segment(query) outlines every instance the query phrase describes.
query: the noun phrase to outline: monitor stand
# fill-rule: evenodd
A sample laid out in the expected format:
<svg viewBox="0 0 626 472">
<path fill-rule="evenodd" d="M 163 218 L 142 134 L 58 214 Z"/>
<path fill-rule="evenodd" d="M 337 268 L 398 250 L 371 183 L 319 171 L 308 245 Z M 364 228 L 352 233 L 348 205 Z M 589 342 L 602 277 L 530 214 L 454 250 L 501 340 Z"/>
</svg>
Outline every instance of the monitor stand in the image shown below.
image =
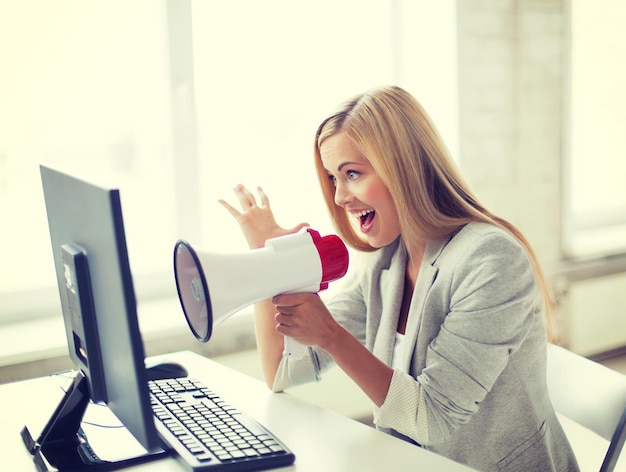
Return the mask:
<svg viewBox="0 0 626 472">
<path fill-rule="evenodd" d="M 78 372 L 74 379 L 37 440 L 34 440 L 27 426 L 22 429 L 21 436 L 27 449 L 32 456 L 39 472 L 58 471 L 104 471 L 115 470 L 150 461 L 169 455 L 167 451 L 162 449 L 115 461 L 102 460 L 92 448 L 81 426 L 84 414 L 90 402 L 88 380 L 82 372 Z M 115 431 L 111 431 L 111 435 L 115 435 Z"/>
</svg>

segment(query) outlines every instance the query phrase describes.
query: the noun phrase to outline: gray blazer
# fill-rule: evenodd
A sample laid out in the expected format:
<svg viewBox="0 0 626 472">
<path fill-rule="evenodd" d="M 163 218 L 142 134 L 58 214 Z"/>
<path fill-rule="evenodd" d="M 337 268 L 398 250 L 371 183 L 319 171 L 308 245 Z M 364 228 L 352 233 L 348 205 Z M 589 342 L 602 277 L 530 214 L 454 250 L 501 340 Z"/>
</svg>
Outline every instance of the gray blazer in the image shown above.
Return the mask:
<svg viewBox="0 0 626 472">
<path fill-rule="evenodd" d="M 551 404 L 546 385 L 546 337 L 540 299 L 530 261 L 520 244 L 506 232 L 488 224 L 470 223 L 451 237 L 428 243 L 414 291 L 406 331 L 403 363 L 404 381 L 392 381 L 388 396 L 395 399 L 380 407 L 388 417 L 397 419 L 388 432 L 481 471 L 578 471 L 576 460 Z M 391 365 L 397 323 L 402 300 L 407 251 L 400 239 L 369 255 L 342 292 L 335 295 L 327 304 L 333 316 L 363 342 L 378 358 Z M 323 350 L 313 349 L 311 357 L 297 363 L 283 362 L 276 385 L 283 386 L 317 378 L 333 361 Z M 414 422 L 427 424 L 427 434 L 420 437 L 407 437 L 407 432 L 415 431 Z"/>
</svg>

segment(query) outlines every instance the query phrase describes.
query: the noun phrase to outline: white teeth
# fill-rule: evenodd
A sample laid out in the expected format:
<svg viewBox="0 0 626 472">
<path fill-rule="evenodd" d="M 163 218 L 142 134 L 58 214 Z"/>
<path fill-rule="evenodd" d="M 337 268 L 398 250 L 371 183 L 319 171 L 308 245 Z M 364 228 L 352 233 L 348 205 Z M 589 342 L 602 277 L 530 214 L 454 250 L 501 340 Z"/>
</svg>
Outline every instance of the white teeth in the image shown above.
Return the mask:
<svg viewBox="0 0 626 472">
<path fill-rule="evenodd" d="M 354 218 L 358 219 L 370 213 L 374 212 L 373 208 L 359 212 L 353 212 L 352 215 Z"/>
</svg>

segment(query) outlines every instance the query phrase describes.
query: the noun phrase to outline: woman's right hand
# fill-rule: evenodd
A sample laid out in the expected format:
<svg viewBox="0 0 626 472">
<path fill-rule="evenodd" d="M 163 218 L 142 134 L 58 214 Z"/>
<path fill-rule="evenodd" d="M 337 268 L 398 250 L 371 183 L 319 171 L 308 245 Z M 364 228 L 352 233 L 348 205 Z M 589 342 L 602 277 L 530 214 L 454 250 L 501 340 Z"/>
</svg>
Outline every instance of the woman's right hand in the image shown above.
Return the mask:
<svg viewBox="0 0 626 472">
<path fill-rule="evenodd" d="M 264 246 L 267 239 L 294 233 L 307 226 L 307 223 L 301 223 L 290 229 L 283 228 L 278 225 L 271 210 L 268 197 L 260 187 L 256 188 L 261 202 L 258 206 L 255 196 L 243 185 L 239 184 L 234 189 L 235 194 L 239 200 L 242 210 L 238 210 L 224 200 L 220 198 L 219 203 L 226 208 L 239 224 L 251 249 L 259 248 Z"/>
</svg>

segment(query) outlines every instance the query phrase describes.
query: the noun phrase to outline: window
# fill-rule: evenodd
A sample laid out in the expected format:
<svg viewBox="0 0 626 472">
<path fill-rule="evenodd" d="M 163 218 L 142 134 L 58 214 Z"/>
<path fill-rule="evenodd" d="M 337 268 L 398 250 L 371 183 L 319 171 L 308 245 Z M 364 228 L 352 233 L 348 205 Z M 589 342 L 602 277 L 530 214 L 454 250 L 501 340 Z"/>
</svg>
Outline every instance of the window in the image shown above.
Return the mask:
<svg viewBox="0 0 626 472">
<path fill-rule="evenodd" d="M 403 85 L 417 95 L 433 116 L 452 149 L 456 146 L 455 20 L 453 2 L 396 1 L 324 0 L 297 2 L 279 0 L 228 2 L 196 1 L 192 3 L 195 80 L 198 111 L 200 178 L 204 239 L 209 247 L 237 250 L 246 247 L 236 223 L 216 202 L 219 197 L 235 203 L 232 187 L 240 182 L 252 189 L 261 184 L 269 197 L 279 224 L 290 228 L 304 220 L 323 233 L 333 231 L 320 196 L 312 159 L 313 137 L 318 124 L 344 100 L 371 87 L 392 83 Z"/>
<path fill-rule="evenodd" d="M 0 259 L 0 316 L 25 316 L 42 311 L 58 310 L 59 305 L 44 202 L 38 166 L 44 164 L 100 183 L 120 187 L 131 265 L 137 278 L 170 268 L 174 237 L 169 130 L 164 8 L 160 2 L 112 0 L 91 1 L 63 0 L 52 2 L 27 0 L 5 5 L 0 13 L 0 60 L 3 78 L 0 90 Z"/>
<path fill-rule="evenodd" d="M 571 5 L 571 34 L 570 39 L 571 55 L 570 74 L 571 80 L 569 97 L 570 115 L 568 142 L 568 162 L 565 180 L 567 184 L 565 220 L 566 224 L 564 249 L 568 257 L 588 257 L 615 253 L 626 249 L 626 187 L 623 182 L 626 171 L 626 142 L 623 129 L 626 122 L 626 93 L 623 86 L 626 81 L 626 66 L 622 58 L 626 57 L 626 45 L 623 40 L 623 19 L 626 15 L 626 4 L 620 0 L 607 0 L 600 2 L 588 2 L 584 0 L 572 0 Z"/>
<path fill-rule="evenodd" d="M 125 0 L 56 0 L 24 0 L 0 9 L 0 61 L 3 65 L 3 81 L 0 87 L 0 292 L 0 320 L 58 309 L 58 298 L 38 166 L 42 163 L 95 181 L 120 187 L 131 267 L 140 301 L 155 293 L 174 296 L 171 252 L 178 237 L 215 251 L 237 251 L 247 248 L 239 229 L 217 200 L 224 197 L 234 203 L 232 187 L 240 182 L 252 188 L 262 185 L 270 196 L 279 224 L 290 227 L 304 220 L 323 233 L 332 231 L 319 193 L 312 160 L 312 138 L 318 123 L 344 99 L 376 85 L 396 83 L 413 92 L 430 112 L 453 153 L 457 147 L 455 2 L 418 0 L 333 1 L 243 0 L 235 2 Z"/>
<path fill-rule="evenodd" d="M 331 231 L 319 191 L 312 160 L 313 135 L 319 122 L 343 100 L 373 85 L 392 82 L 392 24 L 388 2 L 345 2 L 323 1 L 295 3 L 287 0 L 218 3 L 198 1 L 193 3 L 194 54 L 200 142 L 200 174 L 203 208 L 203 234 L 211 246 L 218 248 L 244 249 L 242 236 L 234 221 L 215 201 L 221 196 L 233 201 L 232 187 L 240 182 L 252 189 L 261 184 L 268 194 L 280 224 L 292 226 L 304 220 L 324 233 Z M 359 21 L 350 21 L 354 11 L 358 11 Z"/>
</svg>

